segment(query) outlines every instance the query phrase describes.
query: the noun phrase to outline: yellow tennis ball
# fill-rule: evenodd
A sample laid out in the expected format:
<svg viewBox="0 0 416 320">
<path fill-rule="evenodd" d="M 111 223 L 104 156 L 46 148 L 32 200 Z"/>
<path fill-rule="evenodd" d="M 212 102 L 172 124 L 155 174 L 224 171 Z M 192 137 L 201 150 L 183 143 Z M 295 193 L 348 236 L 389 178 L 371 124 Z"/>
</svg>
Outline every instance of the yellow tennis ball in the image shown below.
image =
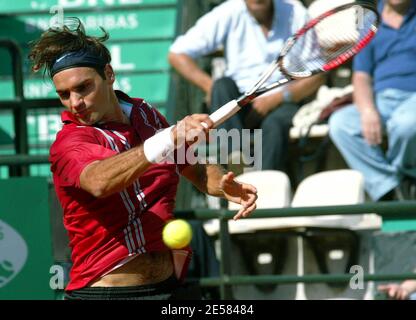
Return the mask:
<svg viewBox="0 0 416 320">
<path fill-rule="evenodd" d="M 176 219 L 178 220 L 173 220 L 166 224 L 163 230 L 162 234 L 164 243 L 171 249 L 180 249 L 186 247 L 190 243 L 192 236 L 192 231 L 191 227 L 187 221 L 180 219 Z"/>
</svg>

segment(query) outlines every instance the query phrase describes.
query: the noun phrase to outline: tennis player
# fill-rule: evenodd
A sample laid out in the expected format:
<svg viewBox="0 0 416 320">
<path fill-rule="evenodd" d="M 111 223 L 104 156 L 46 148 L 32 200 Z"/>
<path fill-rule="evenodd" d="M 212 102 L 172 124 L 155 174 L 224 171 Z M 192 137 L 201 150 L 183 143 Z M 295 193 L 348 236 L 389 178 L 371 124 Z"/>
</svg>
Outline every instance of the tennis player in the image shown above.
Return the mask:
<svg viewBox="0 0 416 320">
<path fill-rule="evenodd" d="M 191 255 L 190 248 L 170 251 L 162 241 L 161 234 L 165 223 L 173 217 L 179 174 L 184 176 L 203 192 L 241 204 L 242 208 L 234 218 L 239 219 L 252 213 L 256 206 L 257 191 L 253 186 L 236 182 L 232 172 L 224 173 L 218 166 L 168 162 L 166 158 L 174 156 L 178 147 L 187 148 L 195 139 L 188 133 L 195 132 L 206 135 L 213 124 L 207 115 L 197 114 L 186 117 L 174 126 L 169 126 L 165 118 L 141 98 L 132 98 L 122 92 L 113 90 L 115 75 L 110 63 L 111 59 L 108 49 L 102 43 L 109 38 L 107 32 L 100 38 L 87 36 L 80 21 L 76 20 L 76 28 L 48 29 L 33 45 L 29 56 L 33 63 L 34 72 L 44 68 L 51 78 L 62 103 L 66 108 L 62 113 L 63 126 L 50 150 L 50 160 L 56 192 L 64 211 L 64 224 L 68 232 L 72 254 L 72 266 L 69 283 L 66 289 L 66 299 L 171 299 L 192 298 L 179 285 L 184 278 Z"/>
</svg>

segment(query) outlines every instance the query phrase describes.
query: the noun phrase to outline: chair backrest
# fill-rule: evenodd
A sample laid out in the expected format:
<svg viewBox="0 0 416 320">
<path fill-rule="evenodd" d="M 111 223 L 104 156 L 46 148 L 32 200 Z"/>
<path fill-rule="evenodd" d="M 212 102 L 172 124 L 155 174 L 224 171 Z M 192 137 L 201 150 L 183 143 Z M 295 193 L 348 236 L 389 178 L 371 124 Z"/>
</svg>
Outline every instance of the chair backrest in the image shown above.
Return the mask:
<svg viewBox="0 0 416 320">
<path fill-rule="evenodd" d="M 300 183 L 294 195 L 292 202 L 292 207 L 316 206 L 349 205 L 362 203 L 365 201 L 364 188 L 364 176 L 358 171 L 350 169 L 341 169 L 339 170 L 333 170 L 317 173 L 307 177 Z M 344 227 L 352 229 L 365 229 L 380 228 L 381 224 L 381 218 L 377 215 L 371 213 L 358 215 L 341 215 L 319 216 L 296 218 L 289 218 L 293 223 L 306 226 L 340 227 Z"/>
<path fill-rule="evenodd" d="M 242 174 L 236 177 L 236 180 L 242 182 L 251 184 L 255 186 L 258 192 L 257 208 L 280 208 L 289 206 L 291 197 L 290 182 L 288 176 L 283 172 L 275 170 L 265 170 L 263 171 L 253 171 Z M 231 210 L 239 209 L 240 205 L 230 202 L 227 207 Z"/>
<path fill-rule="evenodd" d="M 364 179 L 362 174 L 358 171 L 347 169 L 340 170 L 336 170 L 326 171 L 314 174 L 304 179 L 299 185 L 294 196 L 292 203 L 292 207 L 311 206 L 336 205 L 341 205 L 356 204 L 364 202 Z"/>
</svg>

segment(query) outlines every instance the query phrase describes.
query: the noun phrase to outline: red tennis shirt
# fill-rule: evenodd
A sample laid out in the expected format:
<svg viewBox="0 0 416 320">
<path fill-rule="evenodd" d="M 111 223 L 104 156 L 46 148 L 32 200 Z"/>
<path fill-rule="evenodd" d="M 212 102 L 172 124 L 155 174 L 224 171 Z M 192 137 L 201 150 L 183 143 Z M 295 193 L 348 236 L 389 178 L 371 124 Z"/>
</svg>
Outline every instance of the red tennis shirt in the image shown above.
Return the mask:
<svg viewBox="0 0 416 320">
<path fill-rule="evenodd" d="M 73 290 L 81 288 L 108 272 L 131 256 L 147 252 L 167 250 L 161 237 L 162 229 L 166 221 L 172 219 L 180 171 L 184 168 L 174 164 L 153 164 L 132 185 L 120 192 L 101 199 L 97 198 L 80 188 L 80 174 L 85 167 L 92 162 L 110 157 L 141 144 L 158 130 L 169 126 L 165 118 L 142 99 L 132 99 L 120 91 L 116 91 L 121 107 L 130 114 L 131 125 L 108 123 L 91 126 L 81 125 L 69 111 L 62 112 L 63 127 L 50 149 L 50 159 L 55 189 L 64 212 L 64 224 L 69 236 L 73 264 L 66 290 Z M 177 276 L 181 279 L 185 275 L 190 258 L 190 248 L 174 253 L 175 266 Z"/>
</svg>

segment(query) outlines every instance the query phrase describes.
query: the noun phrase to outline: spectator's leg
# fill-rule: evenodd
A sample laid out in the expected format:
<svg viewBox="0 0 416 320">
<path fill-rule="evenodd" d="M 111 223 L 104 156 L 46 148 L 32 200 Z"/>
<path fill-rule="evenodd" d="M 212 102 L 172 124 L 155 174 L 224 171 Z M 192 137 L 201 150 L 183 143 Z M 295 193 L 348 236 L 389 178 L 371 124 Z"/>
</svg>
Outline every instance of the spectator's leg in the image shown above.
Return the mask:
<svg viewBox="0 0 416 320">
<path fill-rule="evenodd" d="M 193 251 L 193 255 L 189 267 L 187 277 L 196 279 L 199 281 L 200 278 L 209 277 L 219 277 L 220 273 L 220 265 L 215 252 L 215 247 L 214 243 L 205 231 L 203 227 L 203 222 L 199 220 L 188 220 L 192 228 L 193 234 L 191 244 L 190 244 Z M 199 288 L 206 299 L 218 299 L 220 296 L 218 287 L 207 287 L 205 288 Z"/>
<path fill-rule="evenodd" d="M 386 155 L 387 159 L 402 175 L 416 179 L 416 94 L 397 91 L 394 95 L 395 101 L 400 100 L 401 104 L 396 105 L 391 117 L 386 124 L 389 140 L 388 150 Z"/>
<path fill-rule="evenodd" d="M 373 200 L 377 200 L 391 191 L 398 185 L 400 180 L 395 167 L 389 164 L 380 146 L 370 146 L 364 139 L 362 135 L 360 116 L 358 111 L 354 104 L 343 108 L 335 112 L 331 117 L 329 122 L 330 136 L 332 140 L 339 150 L 350 167 L 361 172 L 364 176 L 365 182 L 365 188 L 367 192 Z"/>
<path fill-rule="evenodd" d="M 262 134 L 262 170 L 277 170 L 286 171 L 286 158 L 288 151 L 289 130 L 292 125 L 292 119 L 298 109 L 298 105 L 291 103 L 284 103 L 268 114 L 261 124 Z"/>
<path fill-rule="evenodd" d="M 241 131 L 243 128 L 243 120 L 250 109 L 250 106 L 245 107 L 236 114 L 219 126 L 219 129 L 224 129 L 227 131 L 225 135 L 221 136 L 219 141 L 221 150 L 221 155 L 219 160 L 221 164 L 224 164 L 225 157 L 235 151 L 241 151 L 241 146 L 242 142 L 241 135 Z M 212 88 L 211 97 L 211 112 L 215 111 L 225 104 L 232 100 L 237 98 L 241 95 L 234 81 L 228 77 L 224 77 L 215 81 Z M 230 157 L 226 162 L 232 161 Z M 230 137 L 236 135 L 235 139 Z M 234 132 L 231 132 L 232 128 Z"/>
</svg>

